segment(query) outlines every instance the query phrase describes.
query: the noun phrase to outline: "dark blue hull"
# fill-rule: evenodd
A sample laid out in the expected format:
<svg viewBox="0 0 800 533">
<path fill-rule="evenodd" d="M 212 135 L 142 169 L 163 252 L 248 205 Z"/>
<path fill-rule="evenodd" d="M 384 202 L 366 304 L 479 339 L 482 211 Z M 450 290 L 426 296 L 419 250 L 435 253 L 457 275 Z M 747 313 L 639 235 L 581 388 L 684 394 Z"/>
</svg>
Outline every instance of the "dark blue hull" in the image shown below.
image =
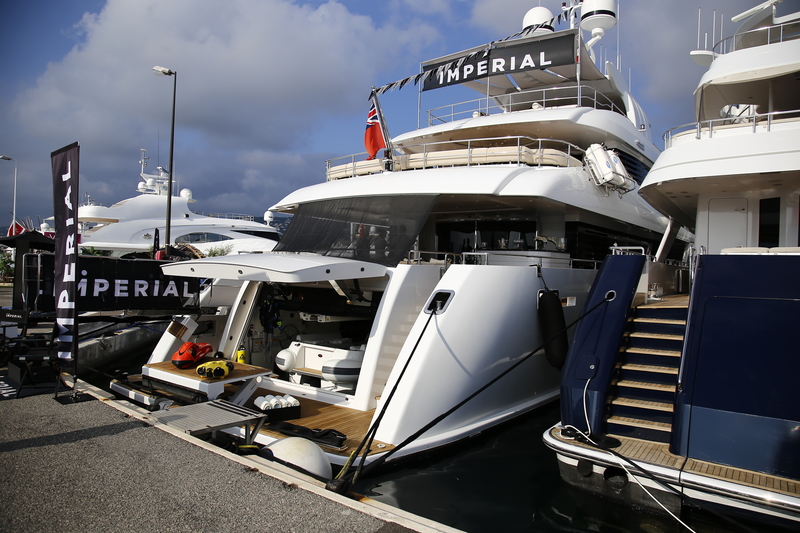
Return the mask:
<svg viewBox="0 0 800 533">
<path fill-rule="evenodd" d="M 642 505 L 656 505 L 633 483 L 620 483 L 617 461 L 579 434 L 591 434 L 592 441 L 623 451 L 651 475 L 674 484 L 674 492 L 661 488 L 660 492 L 674 510 L 682 505 L 720 505 L 774 518 L 800 528 L 800 282 L 800 256 L 794 255 L 700 255 L 687 310 L 666 305 L 635 308 L 602 304 L 577 327 L 562 376 L 562 423 L 545 434 L 545 442 L 558 452 L 562 477 L 572 484 Z M 627 295 L 637 286 L 642 267 L 628 256 L 610 256 L 598 276 L 586 309 L 609 291 Z"/>
</svg>

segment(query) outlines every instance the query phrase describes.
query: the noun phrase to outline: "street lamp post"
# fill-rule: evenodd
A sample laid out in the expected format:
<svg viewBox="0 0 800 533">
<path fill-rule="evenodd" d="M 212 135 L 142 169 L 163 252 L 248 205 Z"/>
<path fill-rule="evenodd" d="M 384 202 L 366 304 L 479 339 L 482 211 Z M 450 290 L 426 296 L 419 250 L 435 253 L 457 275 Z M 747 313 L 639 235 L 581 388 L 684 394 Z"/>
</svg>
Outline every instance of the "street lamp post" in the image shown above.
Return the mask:
<svg viewBox="0 0 800 533">
<path fill-rule="evenodd" d="M 173 76 L 173 91 L 172 114 L 170 145 L 168 176 L 167 206 L 166 211 L 165 251 L 169 254 L 170 238 L 171 212 L 172 191 L 173 169 L 174 138 L 175 130 L 176 87 L 177 85 L 177 72 L 161 66 L 154 66 L 153 70 L 156 75 L 163 76 Z"/>
<path fill-rule="evenodd" d="M 13 198 L 12 219 L 12 223 L 13 233 L 16 234 L 16 207 L 17 185 L 17 161 L 9 156 L 3 155 L 0 156 L 0 160 L 14 161 L 15 168 L 14 171 L 14 179 Z"/>
</svg>

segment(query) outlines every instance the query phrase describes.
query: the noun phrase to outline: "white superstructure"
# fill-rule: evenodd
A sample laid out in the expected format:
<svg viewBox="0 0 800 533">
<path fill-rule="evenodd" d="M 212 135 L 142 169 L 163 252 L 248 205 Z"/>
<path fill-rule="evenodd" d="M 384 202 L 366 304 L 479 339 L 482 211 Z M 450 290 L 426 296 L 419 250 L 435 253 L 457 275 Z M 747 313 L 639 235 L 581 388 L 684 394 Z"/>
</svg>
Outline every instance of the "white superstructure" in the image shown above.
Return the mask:
<svg viewBox="0 0 800 533">
<path fill-rule="evenodd" d="M 717 254 L 728 248 L 796 247 L 798 243 L 798 196 L 800 189 L 800 87 L 798 80 L 800 64 L 800 15 L 796 13 L 779 17 L 774 15 L 774 2 L 762 5 L 760 10 L 749 16 L 734 36 L 720 41 L 706 57 L 712 60 L 694 93 L 697 122 L 672 129 L 665 134 L 665 151 L 659 158 L 642 186 L 641 195 L 660 211 L 696 233 L 696 248 L 702 253 Z"/>
</svg>

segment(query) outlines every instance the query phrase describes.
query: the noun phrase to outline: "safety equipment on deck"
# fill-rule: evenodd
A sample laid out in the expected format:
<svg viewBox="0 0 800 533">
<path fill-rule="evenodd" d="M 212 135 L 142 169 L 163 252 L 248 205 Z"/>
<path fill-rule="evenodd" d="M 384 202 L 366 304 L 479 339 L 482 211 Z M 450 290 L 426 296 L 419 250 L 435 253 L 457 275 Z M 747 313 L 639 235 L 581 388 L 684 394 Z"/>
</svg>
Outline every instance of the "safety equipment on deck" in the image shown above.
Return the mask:
<svg viewBox="0 0 800 533">
<path fill-rule="evenodd" d="M 212 351 L 214 350 L 210 344 L 204 343 L 185 342 L 172 356 L 172 362 L 178 369 L 185 369 L 190 367 L 197 363 L 201 358 Z"/>
<path fill-rule="evenodd" d="M 592 180 L 598 186 L 603 186 L 608 189 L 615 190 L 622 195 L 635 189 L 636 185 L 634 181 L 629 175 L 621 161 L 618 154 L 613 150 L 609 150 L 601 144 L 592 144 L 586 151 L 584 161 L 584 165 Z"/>
<path fill-rule="evenodd" d="M 214 360 L 198 366 L 197 370 L 197 374 L 206 378 L 215 378 L 217 379 L 226 377 L 234 368 L 234 364 L 230 361 Z"/>
<path fill-rule="evenodd" d="M 244 344 L 241 344 L 238 349 L 236 353 L 236 362 L 244 364 L 246 364 L 246 350 Z"/>
</svg>

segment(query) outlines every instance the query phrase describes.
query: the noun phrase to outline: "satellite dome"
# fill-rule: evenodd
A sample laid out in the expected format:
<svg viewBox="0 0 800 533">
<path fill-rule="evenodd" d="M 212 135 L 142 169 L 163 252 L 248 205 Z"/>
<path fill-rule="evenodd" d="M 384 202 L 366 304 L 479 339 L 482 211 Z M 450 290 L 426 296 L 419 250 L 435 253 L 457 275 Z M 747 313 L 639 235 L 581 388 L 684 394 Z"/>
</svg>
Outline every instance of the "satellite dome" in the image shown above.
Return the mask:
<svg viewBox="0 0 800 533">
<path fill-rule="evenodd" d="M 581 21 L 580 26 L 584 31 L 603 30 L 608 30 L 616 25 L 616 4 L 615 0 L 584 0 L 581 7 Z"/>
<path fill-rule="evenodd" d="M 143 181 L 142 181 L 138 183 L 137 187 L 137 191 L 139 192 L 143 192 L 146 190 L 147 186 L 147 184 Z"/>
<path fill-rule="evenodd" d="M 531 35 L 540 35 L 554 32 L 553 22 L 554 16 L 550 10 L 540 5 L 529 10 L 525 15 L 523 19 L 523 29 L 537 25 L 542 25 L 534 31 Z"/>
<path fill-rule="evenodd" d="M 264 215 L 264 219 L 267 224 L 271 223 L 274 220 L 274 216 L 273 212 L 269 211 L 265 211 Z"/>
<path fill-rule="evenodd" d="M 190 200 L 192 199 L 192 192 L 189 188 L 185 188 L 180 191 L 180 197 Z"/>
</svg>

